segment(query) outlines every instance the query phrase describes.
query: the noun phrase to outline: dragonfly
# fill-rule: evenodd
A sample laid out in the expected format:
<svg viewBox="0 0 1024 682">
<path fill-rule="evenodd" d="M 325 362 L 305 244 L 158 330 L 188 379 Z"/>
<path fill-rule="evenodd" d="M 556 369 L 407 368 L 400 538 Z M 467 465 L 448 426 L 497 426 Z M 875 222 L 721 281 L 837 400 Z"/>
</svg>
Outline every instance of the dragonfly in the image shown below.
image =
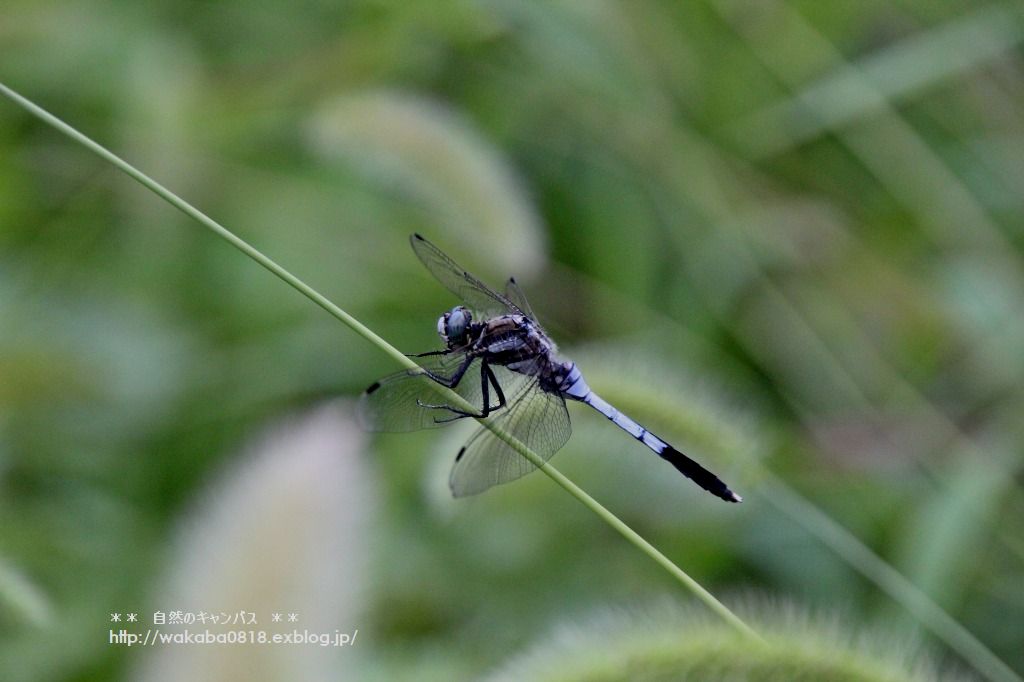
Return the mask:
<svg viewBox="0 0 1024 682">
<path fill-rule="evenodd" d="M 515 278 L 508 279 L 503 294 L 491 289 L 418 233 L 409 237 L 414 252 L 437 281 L 462 301 L 438 317 L 437 332 L 444 347 L 415 355 L 420 369 L 400 371 L 374 382 L 361 396 L 358 411 L 361 423 L 372 431 L 403 432 L 439 427 L 470 418 L 491 422 L 494 430 L 481 425 L 458 452 L 448 480 L 454 497 L 473 495 L 517 479 L 535 470 L 536 466 L 493 432 L 498 429 L 520 441 L 546 462 L 567 442 L 572 432 L 566 400 L 587 404 L 662 458 L 704 490 L 728 502 L 740 503 L 743 499 L 714 474 L 602 399 L 589 387 L 575 363 L 558 357 L 556 346 L 541 327 Z M 469 410 L 446 401 L 437 385 L 453 390 L 474 409 Z"/>
</svg>

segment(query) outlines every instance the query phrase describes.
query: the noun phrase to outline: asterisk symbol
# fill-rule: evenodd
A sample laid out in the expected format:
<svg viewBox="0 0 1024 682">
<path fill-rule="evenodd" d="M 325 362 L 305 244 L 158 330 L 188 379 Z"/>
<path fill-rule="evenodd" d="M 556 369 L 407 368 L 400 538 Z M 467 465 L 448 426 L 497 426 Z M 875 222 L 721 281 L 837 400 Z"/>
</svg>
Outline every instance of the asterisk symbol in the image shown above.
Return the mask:
<svg viewBox="0 0 1024 682">
<path fill-rule="evenodd" d="M 110 621 L 113 622 L 120 622 L 121 620 L 121 614 L 119 613 L 111 613 L 110 616 Z"/>
<path fill-rule="evenodd" d="M 297 613 L 289 613 L 288 618 L 289 622 L 296 622 L 298 618 L 298 617 Z"/>
<path fill-rule="evenodd" d="M 136 613 L 130 613 L 128 614 L 127 615 L 127 621 L 130 622 L 136 622 L 138 618 Z"/>
<path fill-rule="evenodd" d="M 281 614 L 279 613 L 273 613 L 272 616 L 272 621 L 275 622 L 280 622 L 281 620 Z"/>
</svg>

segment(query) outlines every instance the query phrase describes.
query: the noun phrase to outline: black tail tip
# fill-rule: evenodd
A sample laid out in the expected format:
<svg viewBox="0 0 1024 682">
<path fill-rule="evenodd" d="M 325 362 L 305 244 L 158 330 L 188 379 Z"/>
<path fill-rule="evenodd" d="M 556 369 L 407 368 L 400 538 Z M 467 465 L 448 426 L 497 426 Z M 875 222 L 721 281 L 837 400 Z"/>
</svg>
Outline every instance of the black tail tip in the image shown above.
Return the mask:
<svg viewBox="0 0 1024 682">
<path fill-rule="evenodd" d="M 734 492 L 723 482 L 716 478 L 717 485 L 702 485 L 706 491 L 727 502 L 732 503 L 743 503 L 743 497 Z"/>
<path fill-rule="evenodd" d="M 714 495 L 727 502 L 734 503 L 742 503 L 744 498 L 731 490 L 722 482 L 718 480 L 718 485 L 704 486 L 706 491 Z"/>
<path fill-rule="evenodd" d="M 689 457 L 669 445 L 659 455 L 674 466 L 678 471 L 708 492 L 728 502 L 735 503 L 742 503 L 742 497 L 732 491 L 721 479 Z"/>
<path fill-rule="evenodd" d="M 727 502 L 734 503 L 742 503 L 744 498 L 731 490 L 726 484 L 712 474 L 713 480 L 697 481 L 706 491 L 714 495 Z"/>
</svg>

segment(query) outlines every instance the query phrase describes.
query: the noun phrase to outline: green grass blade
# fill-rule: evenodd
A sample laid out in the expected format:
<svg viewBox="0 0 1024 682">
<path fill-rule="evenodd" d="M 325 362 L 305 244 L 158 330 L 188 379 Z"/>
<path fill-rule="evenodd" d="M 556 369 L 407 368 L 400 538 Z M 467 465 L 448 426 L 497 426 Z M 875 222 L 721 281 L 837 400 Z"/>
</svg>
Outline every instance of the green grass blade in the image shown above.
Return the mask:
<svg viewBox="0 0 1024 682">
<path fill-rule="evenodd" d="M 843 557 L 846 561 L 914 615 L 920 622 L 924 623 L 988 679 L 1000 682 L 1021 682 L 1021 678 L 970 632 L 933 601 L 930 597 L 847 530 L 769 471 L 762 467 L 760 474 L 763 478 L 760 490 L 766 499 Z"/>
</svg>

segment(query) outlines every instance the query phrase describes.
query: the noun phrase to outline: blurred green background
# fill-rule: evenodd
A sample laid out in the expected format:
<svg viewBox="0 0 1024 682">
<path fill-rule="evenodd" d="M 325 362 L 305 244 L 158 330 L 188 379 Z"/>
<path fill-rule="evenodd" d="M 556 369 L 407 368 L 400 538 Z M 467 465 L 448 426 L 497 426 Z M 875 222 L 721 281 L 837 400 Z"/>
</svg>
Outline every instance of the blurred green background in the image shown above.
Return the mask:
<svg viewBox="0 0 1024 682">
<path fill-rule="evenodd" d="M 1019 674 L 1024 670 L 1024 59 L 1024 16 L 1018 3 L 906 1 L 891 2 L 446 0 L 441 2 L 160 2 L 7 0 L 0 11 L 0 80 L 98 140 L 260 248 L 406 353 L 436 348 L 435 319 L 454 300 L 427 276 L 407 245 L 418 230 L 491 284 L 516 274 L 542 321 L 598 392 L 723 476 L 747 501 L 734 507 L 705 494 L 602 420 L 571 405 L 575 436 L 553 462 L 718 596 L 741 609 L 827 613 L 843 636 L 880 631 L 908 641 L 942 669 L 998 678 L 979 642 Z M 158 653 L 108 645 L 109 613 L 177 608 L 165 586 L 210 590 L 207 610 L 220 608 L 206 577 L 253 573 L 256 593 L 286 576 L 296 604 L 330 605 L 325 627 L 360 630 L 358 645 L 333 653 L 319 673 L 277 679 L 463 679 L 489 674 L 563 623 L 589 623 L 597 612 L 691 598 L 668 575 L 540 474 L 462 502 L 448 499 L 446 473 L 465 431 L 374 437 L 363 436 L 346 416 L 361 389 L 395 367 L 387 357 L 222 241 L 5 99 L 0 102 L 0 680 L 160 679 Z M 309 429 L 347 446 L 296 476 L 309 533 L 275 525 L 274 488 L 282 475 L 252 475 L 276 455 L 246 459 L 249 451 L 298 452 Z M 231 545 L 237 538 L 260 537 L 265 552 L 253 561 Z M 283 424 L 284 436 L 263 441 L 266 425 Z"/>
</svg>

